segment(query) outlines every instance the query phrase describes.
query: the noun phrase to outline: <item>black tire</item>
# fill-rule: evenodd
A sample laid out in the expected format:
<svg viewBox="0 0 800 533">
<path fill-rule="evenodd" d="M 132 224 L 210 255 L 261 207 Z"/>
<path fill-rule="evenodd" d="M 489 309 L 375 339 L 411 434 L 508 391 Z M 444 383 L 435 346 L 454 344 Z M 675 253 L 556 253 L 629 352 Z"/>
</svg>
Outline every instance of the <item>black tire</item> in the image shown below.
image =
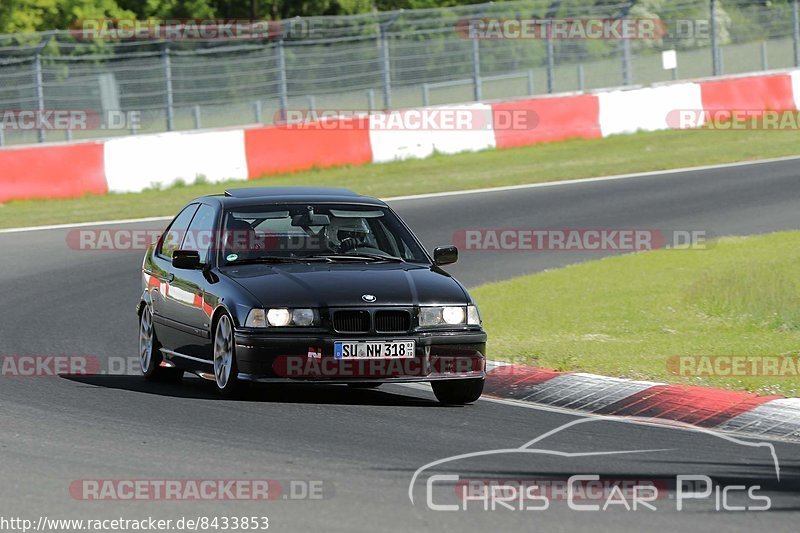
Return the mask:
<svg viewBox="0 0 800 533">
<path fill-rule="evenodd" d="M 376 389 L 378 388 L 383 384 L 379 383 L 347 383 L 348 387 L 355 389 Z"/>
<path fill-rule="evenodd" d="M 152 314 L 152 310 L 148 304 L 142 310 L 139 316 L 139 354 L 140 368 L 145 379 L 150 381 L 179 383 L 183 377 L 184 371 L 177 368 L 160 366 L 163 359 L 161 351 L 161 346 L 157 338 L 153 325 Z"/>
<path fill-rule="evenodd" d="M 434 381 L 431 383 L 433 391 L 436 397 L 441 403 L 449 405 L 463 405 L 475 402 L 479 399 L 483 391 L 485 380 L 482 378 L 472 379 Z"/>
<path fill-rule="evenodd" d="M 240 399 L 246 390 L 246 384 L 238 378 L 238 365 L 236 359 L 235 340 L 233 330 L 233 323 L 229 315 L 223 314 L 215 324 L 213 341 L 213 358 L 215 383 L 221 396 L 228 399 Z M 229 359 L 224 357 L 227 352 Z"/>
</svg>

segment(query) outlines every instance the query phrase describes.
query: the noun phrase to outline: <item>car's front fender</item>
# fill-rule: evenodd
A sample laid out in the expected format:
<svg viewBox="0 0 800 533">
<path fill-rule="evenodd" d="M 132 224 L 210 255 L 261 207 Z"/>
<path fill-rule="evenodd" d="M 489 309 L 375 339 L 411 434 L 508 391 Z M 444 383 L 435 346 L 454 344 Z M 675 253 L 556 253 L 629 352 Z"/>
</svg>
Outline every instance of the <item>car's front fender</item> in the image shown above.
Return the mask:
<svg viewBox="0 0 800 533">
<path fill-rule="evenodd" d="M 150 305 L 152 302 L 150 293 L 146 290 L 144 290 L 141 296 L 139 301 L 136 306 L 136 312 L 137 316 L 141 316 L 141 312 L 146 305 Z"/>
</svg>

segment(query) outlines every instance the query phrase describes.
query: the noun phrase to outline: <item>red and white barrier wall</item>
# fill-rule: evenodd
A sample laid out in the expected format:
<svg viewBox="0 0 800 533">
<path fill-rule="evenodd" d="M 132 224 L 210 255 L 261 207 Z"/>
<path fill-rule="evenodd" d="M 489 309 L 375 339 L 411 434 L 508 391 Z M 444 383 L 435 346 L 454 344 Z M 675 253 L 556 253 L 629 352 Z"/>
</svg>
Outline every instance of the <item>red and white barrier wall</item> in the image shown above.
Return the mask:
<svg viewBox="0 0 800 533">
<path fill-rule="evenodd" d="M 75 144 L 10 148 L 0 150 L 0 203 L 16 199 L 41 198 L 60 198 L 77 197 L 87 194 L 105 194 L 108 190 L 104 168 L 104 147 L 101 141 Z"/>
<path fill-rule="evenodd" d="M 229 130 L 191 133 L 175 132 L 152 135 L 131 136 L 106 141 L 104 147 L 103 169 L 108 185 L 108 190 L 112 192 L 136 192 L 156 186 L 169 186 L 180 180 L 191 184 L 201 177 L 211 183 L 232 179 L 247 179 L 248 171 L 243 130 Z"/>
<path fill-rule="evenodd" d="M 177 182 L 243 180 L 316 168 L 375 163 L 494 148 L 505 148 L 577 138 L 598 138 L 618 134 L 675 128 L 675 112 L 782 110 L 800 110 L 800 71 L 670 84 L 649 88 L 606 91 L 585 95 L 569 95 L 428 108 L 468 112 L 481 127 L 466 129 L 426 128 L 384 128 L 350 118 L 327 120 L 323 128 L 310 124 L 288 127 L 259 127 L 132 136 L 101 141 L 0 149 L 0 202 L 34 198 L 60 198 L 112 192 L 134 192 L 157 186 L 168 186 Z M 520 112 L 536 118 L 522 128 L 509 124 L 507 115 Z M 393 111 L 391 118 L 399 118 L 416 110 Z"/>
</svg>

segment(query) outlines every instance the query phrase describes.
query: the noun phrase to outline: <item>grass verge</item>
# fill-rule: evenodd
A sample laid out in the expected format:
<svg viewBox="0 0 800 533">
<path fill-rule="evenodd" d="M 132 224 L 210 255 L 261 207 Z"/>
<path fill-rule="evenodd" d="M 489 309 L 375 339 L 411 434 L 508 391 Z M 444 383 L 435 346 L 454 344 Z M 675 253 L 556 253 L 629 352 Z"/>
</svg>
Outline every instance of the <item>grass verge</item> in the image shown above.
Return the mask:
<svg viewBox="0 0 800 533">
<path fill-rule="evenodd" d="M 490 338 L 489 353 L 491 358 L 525 363 L 552 369 L 591 372 L 605 375 L 747 390 L 764 394 L 798 395 L 800 380 L 797 375 L 780 377 L 718 377 L 676 375 L 667 368 L 670 356 L 780 355 L 796 357 L 800 352 L 800 280 L 797 275 L 797 265 L 800 261 L 800 232 L 782 232 L 764 236 L 723 238 L 706 250 L 662 250 L 608 258 L 487 285 L 471 291 L 481 308 Z"/>
<path fill-rule="evenodd" d="M 219 192 L 228 186 L 288 185 L 293 184 L 348 187 L 364 194 L 381 197 L 532 183 L 751 160 L 800 154 L 796 132 L 752 131 L 667 131 L 615 136 L 604 139 L 577 140 L 503 150 L 495 150 L 376 165 L 315 170 L 242 182 L 238 181 L 227 184 L 203 184 L 175 187 L 165 190 L 103 196 L 89 196 L 77 199 L 18 201 L 0 204 L 0 228 L 169 215 L 174 213 L 190 199 L 206 194 Z"/>
</svg>

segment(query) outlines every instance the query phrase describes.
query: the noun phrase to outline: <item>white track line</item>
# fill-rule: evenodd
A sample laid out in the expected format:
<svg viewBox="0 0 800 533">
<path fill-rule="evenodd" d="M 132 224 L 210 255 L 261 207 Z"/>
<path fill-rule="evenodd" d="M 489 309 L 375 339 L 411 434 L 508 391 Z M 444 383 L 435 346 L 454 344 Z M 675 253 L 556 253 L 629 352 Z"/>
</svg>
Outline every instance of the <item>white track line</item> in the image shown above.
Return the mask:
<svg viewBox="0 0 800 533">
<path fill-rule="evenodd" d="M 494 193 L 519 190 L 563 186 L 569 186 L 590 183 L 649 177 L 673 175 L 692 172 L 758 165 L 800 160 L 800 156 L 787 156 L 776 158 L 712 165 L 689 167 L 674 169 L 586 178 L 518 185 L 422 194 L 384 198 L 385 202 L 393 202 L 430 199 L 464 195 Z M 60 229 L 118 224 L 126 224 L 155 221 L 171 220 L 174 216 L 161 216 L 144 218 L 100 221 L 1 229 L 0 234 Z"/>
<path fill-rule="evenodd" d="M 128 224 L 146 222 L 171 220 L 174 216 L 161 216 L 154 217 L 131 219 L 127 219 L 87 222 L 63 224 L 16 228 L 0 229 L 0 234 L 5 233 L 27 232 L 49 230 L 66 229 L 80 227 L 84 227 L 119 224 Z"/>
</svg>

